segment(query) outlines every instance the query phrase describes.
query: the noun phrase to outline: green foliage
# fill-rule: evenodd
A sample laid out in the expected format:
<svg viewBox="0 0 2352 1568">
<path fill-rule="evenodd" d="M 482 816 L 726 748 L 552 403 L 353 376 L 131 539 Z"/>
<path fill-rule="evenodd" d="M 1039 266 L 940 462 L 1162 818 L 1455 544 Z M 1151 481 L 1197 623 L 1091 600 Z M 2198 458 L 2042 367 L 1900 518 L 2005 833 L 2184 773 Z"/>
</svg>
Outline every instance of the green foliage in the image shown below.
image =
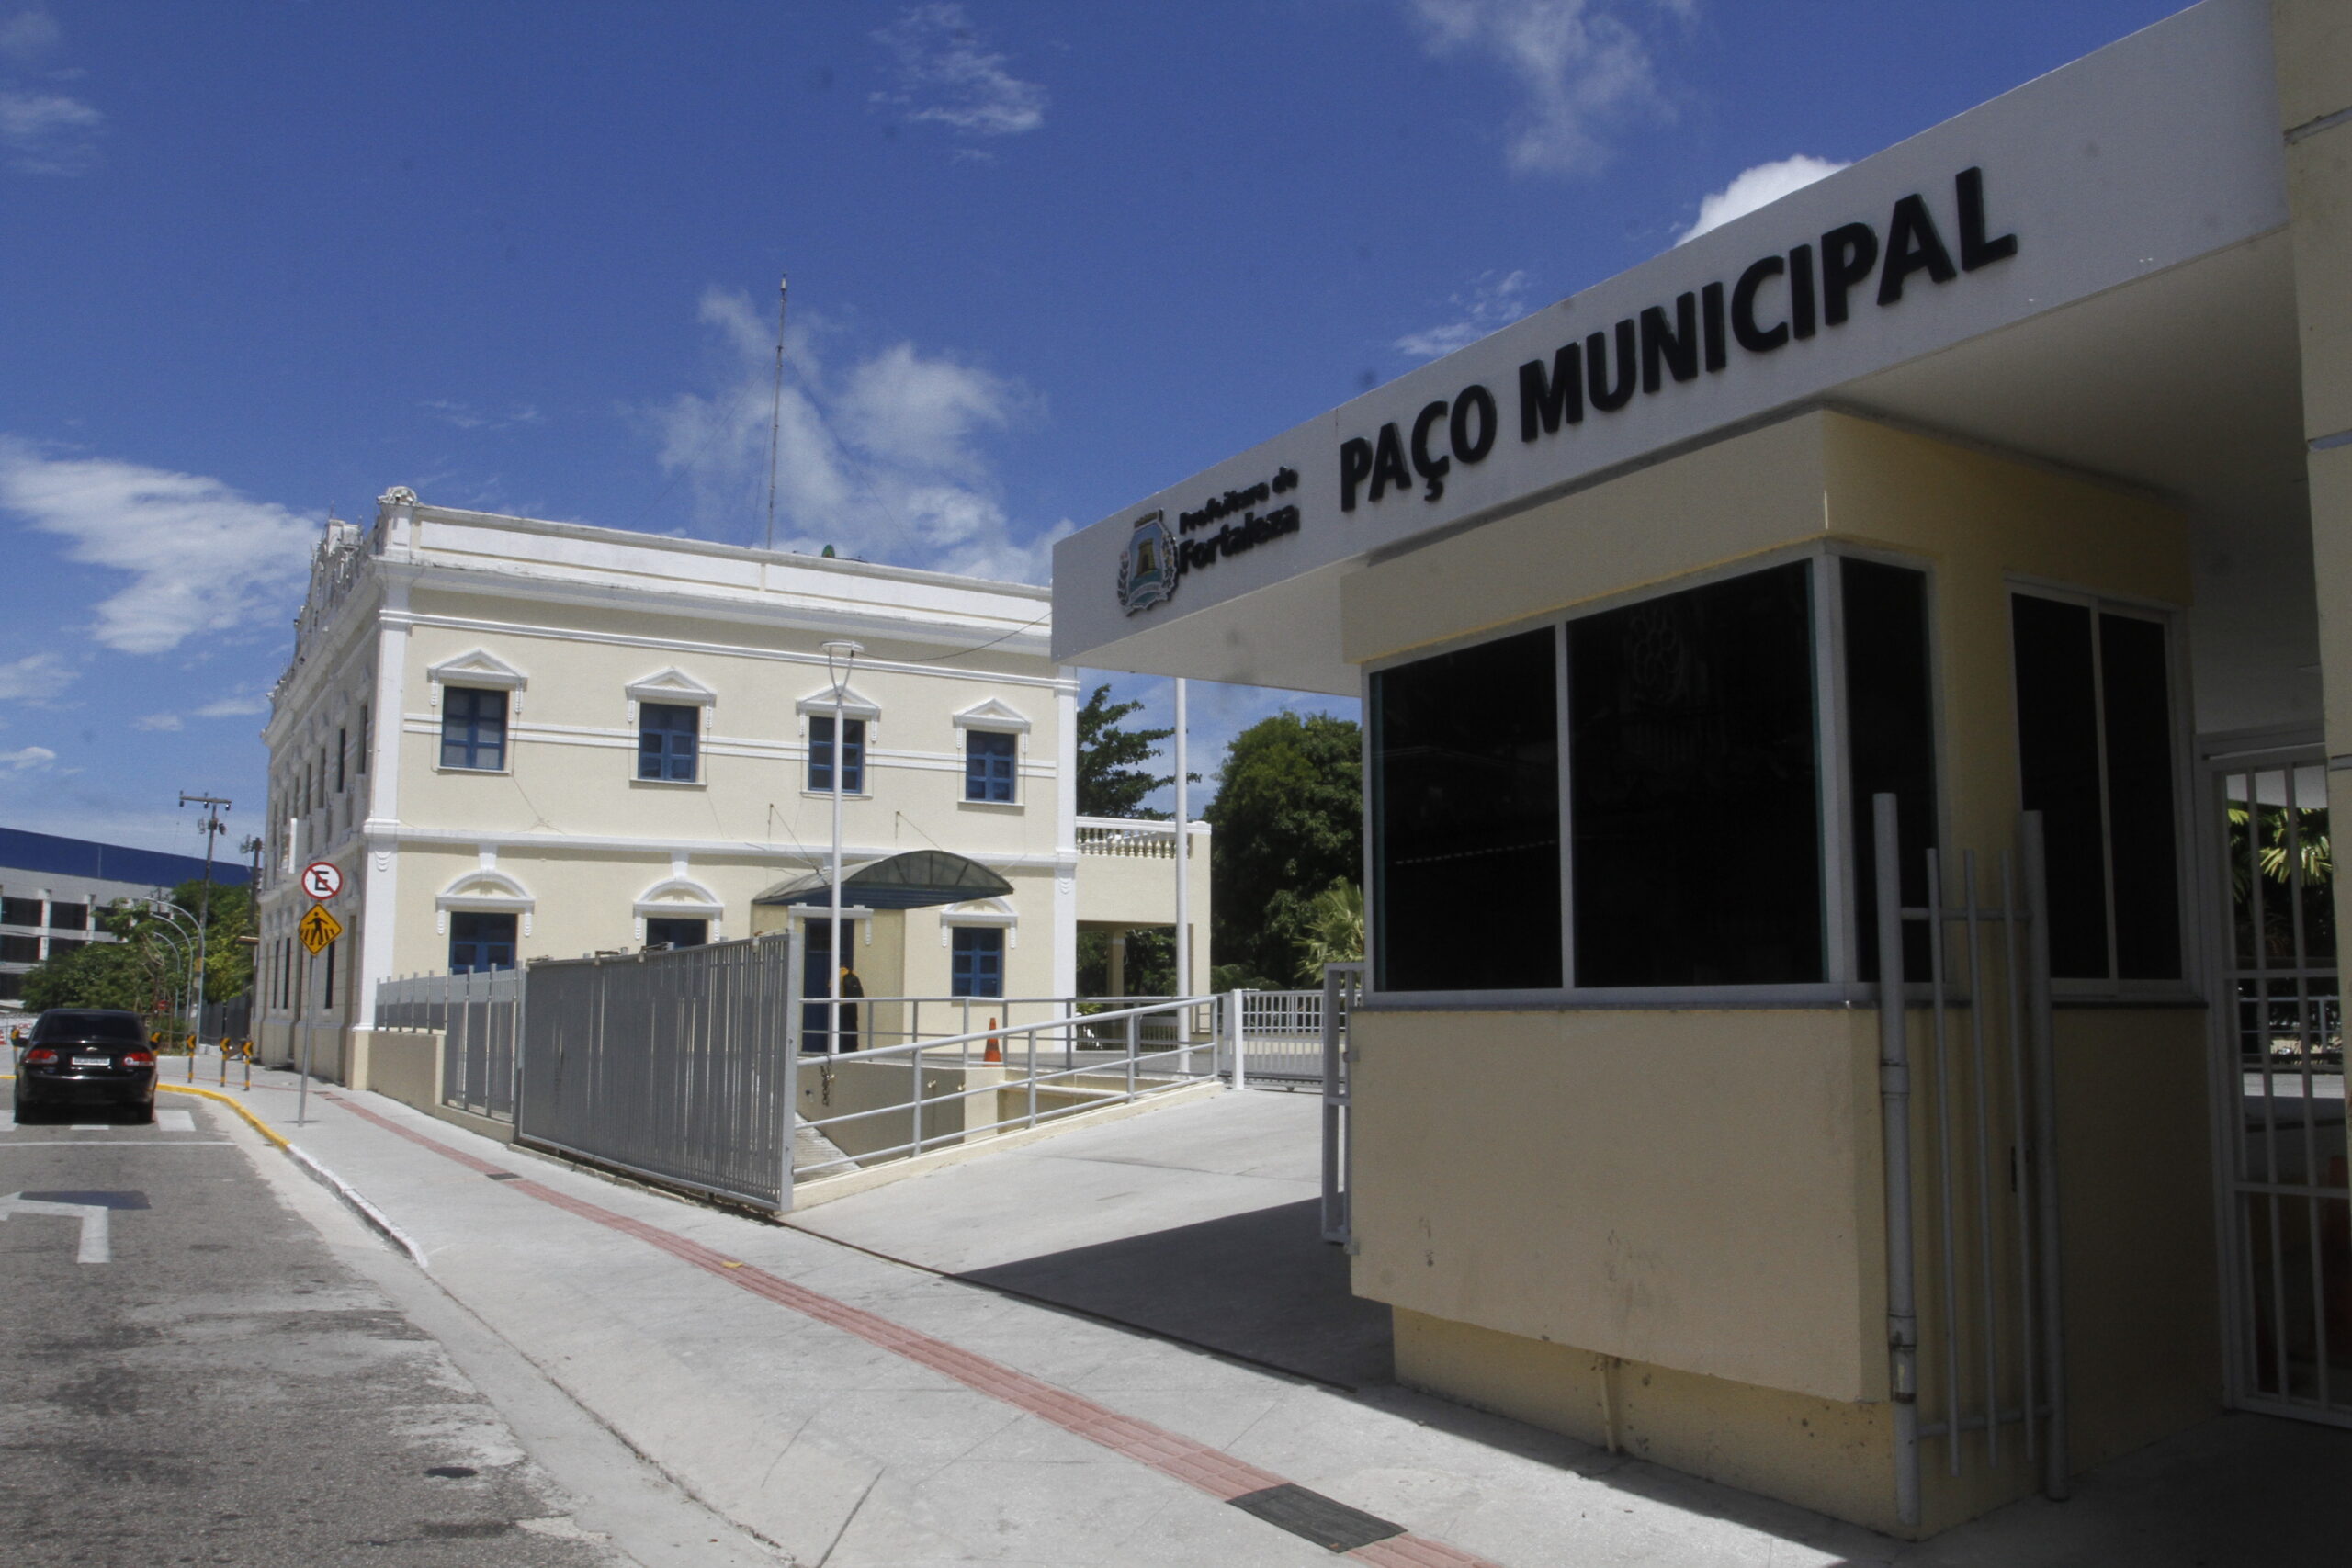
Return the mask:
<svg viewBox="0 0 2352 1568">
<path fill-rule="evenodd" d="M 1097 686 L 1078 715 L 1076 808 L 1078 815 L 1115 818 L 1165 818 L 1170 813 L 1146 809 L 1142 803 L 1155 791 L 1172 783 L 1172 775 L 1155 776 L 1145 766 L 1161 742 L 1173 736 L 1173 728 L 1124 729 L 1118 722 L 1144 706 L 1139 701 L 1110 704 L 1108 683 Z"/>
<path fill-rule="evenodd" d="M 143 906 L 125 901 L 98 912 L 98 927 L 119 941 L 96 942 L 56 955 L 26 975 L 24 1002 L 33 1009 L 66 1006 L 123 1008 L 155 1016 L 168 1010 L 189 983 L 187 942 L 166 919 Z M 178 924 L 193 929 L 201 912 L 207 915 L 205 968 L 207 998 L 219 1002 L 251 987 L 255 949 L 235 940 L 254 931 L 254 899 L 248 887 L 212 884 L 209 891 L 199 879 L 175 887 L 168 900 L 185 912 Z"/>
<path fill-rule="evenodd" d="M 1175 976 L 1173 928 L 1139 928 L 1127 931 L 1123 994 L 1134 996 L 1170 996 Z M 1078 934 L 1077 976 L 1080 996 L 1099 997 L 1110 995 L 1110 932 L 1100 929 L 1083 929 Z"/>
<path fill-rule="evenodd" d="M 1360 731 L 1356 723 L 1329 716 L 1283 713 L 1261 721 L 1236 737 L 1220 771 L 1218 790 L 1205 815 L 1213 829 L 1213 962 L 1267 976 L 1293 974 L 1299 964 L 1299 946 L 1314 926 L 1313 905 L 1335 881 L 1354 881 L 1362 865 L 1362 792 Z"/>
<path fill-rule="evenodd" d="M 1235 964 L 1216 965 L 1211 972 L 1211 991 L 1219 995 L 1238 989 L 1266 990 L 1284 988 L 1281 982 L 1255 974 L 1246 965 Z"/>
<path fill-rule="evenodd" d="M 96 942 L 52 957 L 26 974 L 22 993 L 24 1005 L 34 1011 L 58 1007 L 126 1009 L 149 1014 L 156 998 L 155 976 L 143 952 L 127 943 Z"/>
<path fill-rule="evenodd" d="M 1337 879 L 1309 902 L 1306 909 L 1306 932 L 1298 941 L 1297 981 L 1300 985 L 1320 987 L 1325 964 L 1359 962 L 1364 957 L 1365 911 L 1363 890 L 1354 881 Z"/>
</svg>

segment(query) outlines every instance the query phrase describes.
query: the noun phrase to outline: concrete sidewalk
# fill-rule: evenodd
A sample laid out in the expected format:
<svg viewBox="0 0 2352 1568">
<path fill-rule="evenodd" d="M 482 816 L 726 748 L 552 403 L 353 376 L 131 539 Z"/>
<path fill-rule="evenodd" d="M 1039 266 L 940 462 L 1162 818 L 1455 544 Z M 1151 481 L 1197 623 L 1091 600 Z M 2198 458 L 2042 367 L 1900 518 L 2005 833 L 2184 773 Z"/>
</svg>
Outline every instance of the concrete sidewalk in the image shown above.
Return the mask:
<svg viewBox="0 0 2352 1568">
<path fill-rule="evenodd" d="M 1402 1527 L 1351 1551 L 1367 1563 L 1419 1564 L 2120 1564 L 2324 1562 L 2342 1549 L 2341 1476 L 2352 1472 L 2352 1435 L 2239 1416 L 2084 1478 L 2070 1505 L 2024 1504 L 1919 1547 L 1379 1383 L 1346 1393 L 932 1271 L 944 1263 L 978 1276 L 1060 1257 L 1023 1279 L 1089 1274 L 1066 1260 L 1108 1246 L 1145 1258 L 1144 1236 L 1207 1222 L 1186 1213 L 1224 1203 L 1224 1218 L 1286 1206 L 1284 1155 L 1268 1156 L 1264 1204 L 1216 1171 L 1121 1157 L 1115 1140 L 1171 1135 L 1159 1117 L 1200 1114 L 1192 1167 L 1207 1167 L 1216 1103 L 1158 1112 L 1093 1133 L 1066 1152 L 1035 1145 L 1027 1173 L 985 1160 L 811 1213 L 808 1230 L 697 1208 L 491 1142 L 372 1095 L 313 1090 L 309 1124 L 295 1128 L 289 1077 L 270 1072 L 237 1098 L 362 1195 L 413 1242 L 441 1288 L 695 1497 L 807 1563 L 855 1568 L 948 1564 L 1302 1564 L 1329 1561 L 1333 1545 Z M 914 1254 L 925 1190 L 988 1242 L 947 1258 L 936 1226 L 918 1268 L 856 1249 L 879 1240 Z M 1074 1217 L 1113 1178 L 1133 1190 L 1126 1218 Z M 1236 1118 L 1283 1120 L 1244 1099 Z M 828 1223 L 855 1247 L 811 1232 Z"/>
</svg>

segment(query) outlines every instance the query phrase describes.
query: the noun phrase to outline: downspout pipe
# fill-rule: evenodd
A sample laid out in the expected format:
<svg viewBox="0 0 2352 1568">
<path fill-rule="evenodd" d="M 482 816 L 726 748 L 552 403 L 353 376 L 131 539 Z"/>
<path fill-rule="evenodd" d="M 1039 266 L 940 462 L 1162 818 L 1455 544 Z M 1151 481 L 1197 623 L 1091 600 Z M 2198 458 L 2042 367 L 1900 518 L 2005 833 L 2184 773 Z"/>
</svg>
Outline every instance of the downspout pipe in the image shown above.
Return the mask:
<svg viewBox="0 0 2352 1568">
<path fill-rule="evenodd" d="M 1887 1325 L 1891 1396 L 1894 1416 L 1897 1517 L 1906 1528 L 1918 1525 L 1922 1517 L 1917 1371 L 1918 1337 L 1915 1290 L 1910 1109 L 1910 1073 L 1903 955 L 1903 918 L 1896 796 L 1883 792 L 1872 796 L 1876 941 L 1879 957 L 1880 1064 L 1885 1203 Z"/>
</svg>

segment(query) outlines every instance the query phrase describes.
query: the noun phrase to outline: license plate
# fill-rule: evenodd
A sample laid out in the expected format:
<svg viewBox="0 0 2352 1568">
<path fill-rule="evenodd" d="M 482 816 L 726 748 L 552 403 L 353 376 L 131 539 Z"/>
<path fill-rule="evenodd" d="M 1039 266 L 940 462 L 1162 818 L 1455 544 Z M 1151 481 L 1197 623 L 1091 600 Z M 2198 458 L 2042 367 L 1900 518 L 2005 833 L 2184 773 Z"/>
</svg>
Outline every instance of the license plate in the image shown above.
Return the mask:
<svg viewBox="0 0 2352 1568">
<path fill-rule="evenodd" d="M 113 1059 L 108 1056 L 76 1056 L 73 1058 L 73 1065 L 76 1066 L 96 1066 L 102 1067 L 113 1066 Z"/>
</svg>

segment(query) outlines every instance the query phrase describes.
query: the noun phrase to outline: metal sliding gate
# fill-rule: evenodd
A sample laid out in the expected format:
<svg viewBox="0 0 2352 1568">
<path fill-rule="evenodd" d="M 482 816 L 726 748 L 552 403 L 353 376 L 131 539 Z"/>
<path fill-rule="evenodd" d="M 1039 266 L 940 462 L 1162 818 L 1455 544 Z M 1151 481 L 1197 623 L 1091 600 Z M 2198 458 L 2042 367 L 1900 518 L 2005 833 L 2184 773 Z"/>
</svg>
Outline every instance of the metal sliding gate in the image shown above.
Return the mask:
<svg viewBox="0 0 2352 1568">
<path fill-rule="evenodd" d="M 2335 919 L 2324 755 L 2306 751 L 2237 763 L 2216 772 L 2228 930 L 2216 933 L 2228 998 L 2215 998 L 2216 1013 L 2230 1037 L 2217 1055 L 2225 1232 L 2230 1259 L 2231 1384 L 2234 1402 L 2248 1408 L 2352 1426 L 2352 1182 L 2347 1181 L 2343 1014 Z"/>
<path fill-rule="evenodd" d="M 1883 1145 L 1886 1200 L 1890 1366 L 1896 1438 L 1898 1514 L 1906 1524 L 1920 1521 L 1922 1447 L 1930 1443 L 1951 1475 L 2018 1462 L 2037 1466 L 2045 1495 L 2064 1498 L 2068 1488 L 2053 1061 L 2041 814 L 2021 817 L 2018 851 L 1982 863 L 1972 850 L 1951 863 L 1934 848 L 1926 852 L 1927 905 L 1903 906 L 1895 797 L 1880 794 L 1873 800 Z M 1923 964 L 1905 972 L 1906 944 Z M 1905 940 L 1910 929 L 1924 928 L 1925 942 Z"/>
<path fill-rule="evenodd" d="M 531 964 L 521 1057 L 518 1140 L 713 1195 L 769 1209 L 785 1206 L 794 1111 L 799 992 L 797 942 L 778 935 L 672 951 Z"/>
</svg>

